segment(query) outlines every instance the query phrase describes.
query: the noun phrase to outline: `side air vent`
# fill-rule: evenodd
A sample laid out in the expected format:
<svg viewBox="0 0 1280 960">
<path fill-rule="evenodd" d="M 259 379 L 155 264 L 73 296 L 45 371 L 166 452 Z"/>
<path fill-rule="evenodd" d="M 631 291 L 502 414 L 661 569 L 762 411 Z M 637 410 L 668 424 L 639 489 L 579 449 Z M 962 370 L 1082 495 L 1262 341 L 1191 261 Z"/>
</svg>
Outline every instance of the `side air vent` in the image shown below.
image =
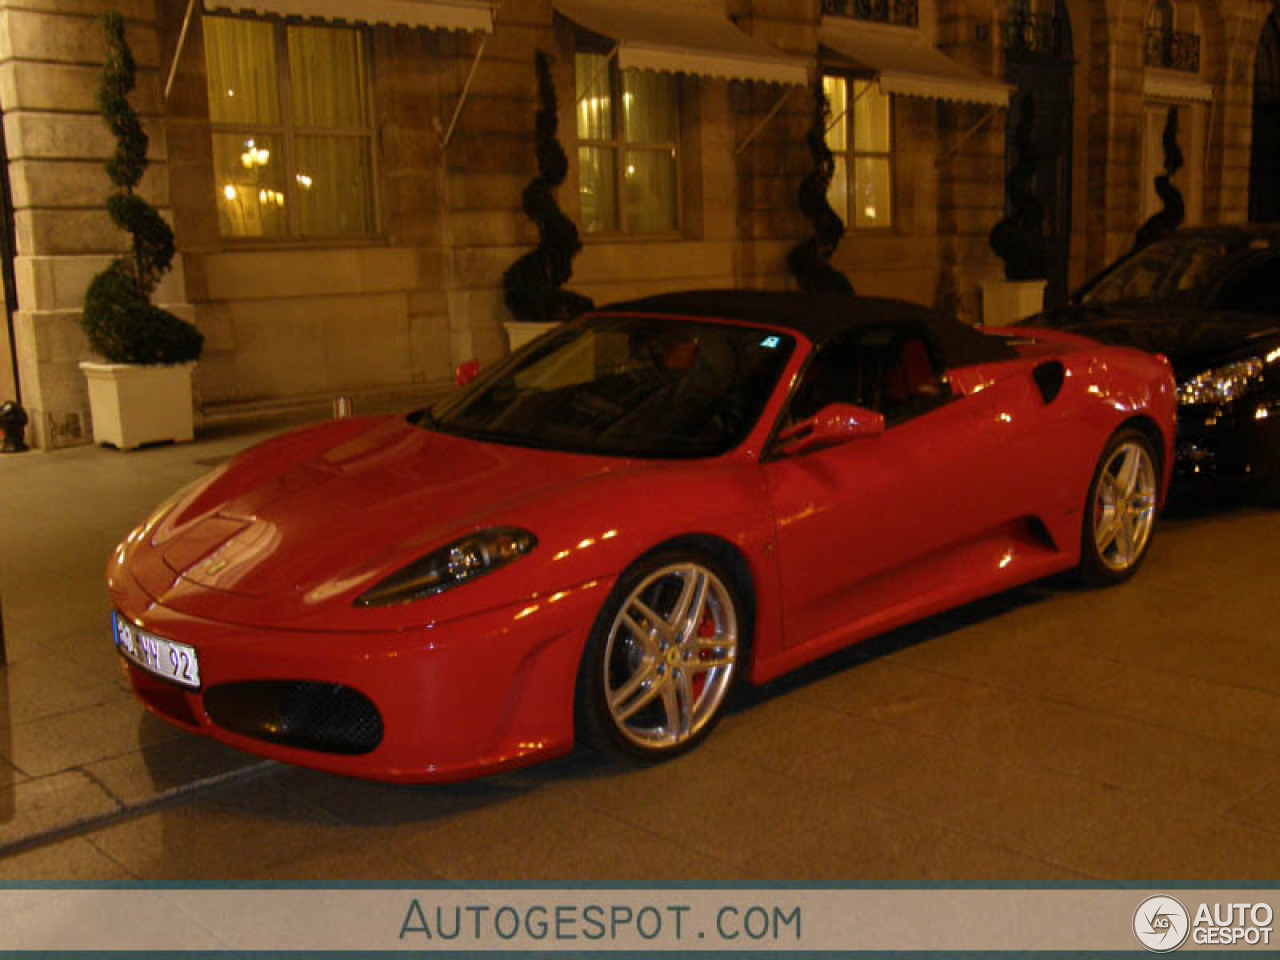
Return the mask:
<svg viewBox="0 0 1280 960">
<path fill-rule="evenodd" d="M 1065 369 L 1061 361 L 1053 360 L 1041 363 L 1033 371 L 1032 376 L 1039 390 L 1046 405 L 1050 405 L 1060 392 L 1064 382 L 1065 374 Z"/>
</svg>

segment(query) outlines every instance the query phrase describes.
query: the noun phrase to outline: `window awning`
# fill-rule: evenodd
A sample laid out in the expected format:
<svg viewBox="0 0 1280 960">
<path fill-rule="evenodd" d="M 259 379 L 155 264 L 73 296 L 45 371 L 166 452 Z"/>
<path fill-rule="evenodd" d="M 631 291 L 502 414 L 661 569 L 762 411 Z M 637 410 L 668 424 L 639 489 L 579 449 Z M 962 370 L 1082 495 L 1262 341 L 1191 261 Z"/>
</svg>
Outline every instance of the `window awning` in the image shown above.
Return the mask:
<svg viewBox="0 0 1280 960">
<path fill-rule="evenodd" d="M 722 5 L 703 0 L 584 0 L 552 0 L 556 11 L 588 30 L 617 41 L 618 68 L 694 74 L 729 79 L 739 79 L 788 84 L 807 84 L 807 67 L 805 61 L 783 55 L 766 43 L 744 32 L 725 16 Z"/>
<path fill-rule="evenodd" d="M 211 12 L 219 10 L 236 12 L 243 11 L 267 15 L 343 20 L 356 23 L 380 23 L 449 30 L 493 32 L 493 11 L 489 0 L 204 0 L 204 10 Z"/>
<path fill-rule="evenodd" d="M 924 40 L 912 29 L 824 17 L 819 29 L 819 44 L 856 67 L 874 74 L 882 92 L 937 99 L 1007 107 L 1014 87 L 984 75 L 952 59 Z"/>
<path fill-rule="evenodd" d="M 1213 86 L 1201 80 L 1196 75 L 1185 75 L 1157 69 L 1148 68 L 1144 72 L 1143 92 L 1145 97 L 1171 101 L 1196 102 L 1211 102 L 1213 98 Z"/>
</svg>

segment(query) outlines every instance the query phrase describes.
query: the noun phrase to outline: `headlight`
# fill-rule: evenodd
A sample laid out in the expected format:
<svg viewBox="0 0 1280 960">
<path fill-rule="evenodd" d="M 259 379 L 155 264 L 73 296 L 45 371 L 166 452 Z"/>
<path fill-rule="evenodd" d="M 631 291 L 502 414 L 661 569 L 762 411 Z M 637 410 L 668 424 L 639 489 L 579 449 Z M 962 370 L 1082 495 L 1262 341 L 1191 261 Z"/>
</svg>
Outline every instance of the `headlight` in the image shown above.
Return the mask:
<svg viewBox="0 0 1280 960">
<path fill-rule="evenodd" d="M 1179 403 L 1184 404 L 1201 404 L 1230 402 L 1242 395 L 1252 383 L 1263 373 L 1264 361 L 1260 358 L 1255 357 L 1225 365 L 1202 373 L 1181 384 L 1179 388 Z"/>
<path fill-rule="evenodd" d="M 356 598 L 355 605 L 362 607 L 384 607 L 409 602 L 437 594 L 463 583 L 468 582 L 517 559 L 532 550 L 537 542 L 533 534 L 517 528 L 497 527 L 474 532 L 406 566 Z"/>
</svg>

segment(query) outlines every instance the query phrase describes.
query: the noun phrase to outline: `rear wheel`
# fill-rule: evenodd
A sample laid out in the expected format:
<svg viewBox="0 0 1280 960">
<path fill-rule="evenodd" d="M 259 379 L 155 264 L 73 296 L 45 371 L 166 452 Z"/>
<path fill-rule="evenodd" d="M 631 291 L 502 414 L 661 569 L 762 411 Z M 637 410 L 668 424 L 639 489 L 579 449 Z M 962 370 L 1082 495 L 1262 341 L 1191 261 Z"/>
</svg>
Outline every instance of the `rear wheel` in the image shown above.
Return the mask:
<svg viewBox="0 0 1280 960">
<path fill-rule="evenodd" d="M 635 565 L 621 578 L 594 625 L 579 669 L 577 703 L 580 723 L 591 740 L 608 751 L 648 760 L 658 760 L 685 752 L 704 738 L 718 721 L 736 681 L 744 645 L 744 608 L 733 580 L 715 560 L 701 553 L 678 551 L 659 554 Z"/>
<path fill-rule="evenodd" d="M 1132 576 L 1146 556 L 1156 518 L 1160 474 L 1153 442 L 1137 429 L 1124 429 L 1113 436 L 1102 453 L 1090 487 L 1083 524 L 1080 572 L 1087 581 L 1102 584 L 1118 583 Z"/>
</svg>

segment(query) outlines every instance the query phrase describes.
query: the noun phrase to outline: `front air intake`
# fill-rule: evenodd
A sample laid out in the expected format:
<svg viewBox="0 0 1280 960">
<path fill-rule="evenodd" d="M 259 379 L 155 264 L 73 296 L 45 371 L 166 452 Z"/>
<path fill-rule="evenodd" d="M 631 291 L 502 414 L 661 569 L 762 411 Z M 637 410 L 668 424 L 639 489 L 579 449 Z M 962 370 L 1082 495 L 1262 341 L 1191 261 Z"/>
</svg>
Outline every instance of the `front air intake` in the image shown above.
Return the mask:
<svg viewBox="0 0 1280 960">
<path fill-rule="evenodd" d="M 203 698 L 206 713 L 215 724 L 232 732 L 272 743 L 313 751 L 345 755 L 365 754 L 375 749 L 383 737 L 383 724 L 377 708 L 366 696 L 351 688 L 336 684 L 284 680 L 231 683 L 215 686 L 205 692 Z"/>
</svg>

